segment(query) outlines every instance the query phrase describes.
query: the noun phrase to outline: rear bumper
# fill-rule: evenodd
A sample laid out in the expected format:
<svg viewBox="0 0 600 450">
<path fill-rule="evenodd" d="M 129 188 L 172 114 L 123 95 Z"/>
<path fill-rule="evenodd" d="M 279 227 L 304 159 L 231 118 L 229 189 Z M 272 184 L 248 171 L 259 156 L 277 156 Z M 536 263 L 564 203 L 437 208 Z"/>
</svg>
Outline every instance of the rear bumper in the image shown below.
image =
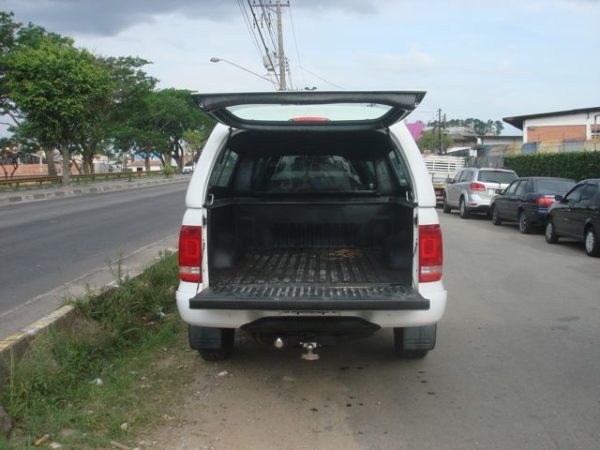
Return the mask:
<svg viewBox="0 0 600 450">
<path fill-rule="evenodd" d="M 469 194 L 467 200 L 467 206 L 470 211 L 477 212 L 486 212 L 490 211 L 491 197 L 486 196 L 477 194 Z"/>
<path fill-rule="evenodd" d="M 540 208 L 536 209 L 532 209 L 526 210 L 527 217 L 530 222 L 534 225 L 545 225 L 547 218 L 548 212 L 548 208 Z"/>
<path fill-rule="evenodd" d="M 376 304 L 366 299 L 360 299 L 353 303 L 342 305 L 347 309 L 322 308 L 325 304 L 321 303 L 319 308 L 309 307 L 307 302 L 307 309 L 297 308 L 281 307 L 268 300 L 269 304 L 255 304 L 257 309 L 249 309 L 249 304 L 239 305 L 229 304 L 226 309 L 215 308 L 213 303 L 209 309 L 205 303 L 201 309 L 192 308 L 190 301 L 197 298 L 194 284 L 188 283 L 181 283 L 176 295 L 178 310 L 184 322 L 196 326 L 230 328 L 239 328 L 247 324 L 266 317 L 350 317 L 361 318 L 382 328 L 422 326 L 437 323 L 442 317 L 446 307 L 447 295 L 442 282 L 421 283 L 418 293 L 422 299 L 416 304 L 411 305 L 404 303 L 400 305 L 396 303 L 391 309 L 376 309 L 387 307 L 384 303 Z M 407 309 L 406 306 L 424 308 L 428 302 L 429 309 Z M 237 306 L 240 309 L 231 309 Z"/>
</svg>

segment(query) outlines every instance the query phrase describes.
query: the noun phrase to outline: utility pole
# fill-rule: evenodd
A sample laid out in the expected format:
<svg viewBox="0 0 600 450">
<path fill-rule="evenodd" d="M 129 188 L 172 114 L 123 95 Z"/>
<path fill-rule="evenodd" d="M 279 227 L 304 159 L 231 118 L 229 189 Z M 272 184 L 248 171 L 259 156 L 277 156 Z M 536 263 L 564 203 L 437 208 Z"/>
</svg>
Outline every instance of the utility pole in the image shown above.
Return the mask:
<svg viewBox="0 0 600 450">
<path fill-rule="evenodd" d="M 286 80 L 285 76 L 286 72 L 286 62 L 284 53 L 283 42 L 283 27 L 282 23 L 281 2 L 282 1 L 278 0 L 276 2 L 277 21 L 278 43 L 279 70 L 280 76 L 280 83 L 279 90 L 284 91 L 286 90 Z"/>
<path fill-rule="evenodd" d="M 264 51 L 263 59 L 263 63 L 268 72 L 272 72 L 277 80 L 278 84 L 278 90 L 283 91 L 287 90 L 286 73 L 288 68 L 284 50 L 282 7 L 290 7 L 289 0 L 283 4 L 281 0 L 246 0 L 248 5 Z M 268 47 L 267 40 L 260 29 L 264 29 L 265 25 L 272 40 L 273 50 Z M 276 31 L 271 28 L 271 12 L 275 9 L 276 23 Z M 260 19 L 257 16 L 255 9 L 259 11 Z M 275 33 L 277 33 L 277 43 L 275 43 Z"/>
</svg>

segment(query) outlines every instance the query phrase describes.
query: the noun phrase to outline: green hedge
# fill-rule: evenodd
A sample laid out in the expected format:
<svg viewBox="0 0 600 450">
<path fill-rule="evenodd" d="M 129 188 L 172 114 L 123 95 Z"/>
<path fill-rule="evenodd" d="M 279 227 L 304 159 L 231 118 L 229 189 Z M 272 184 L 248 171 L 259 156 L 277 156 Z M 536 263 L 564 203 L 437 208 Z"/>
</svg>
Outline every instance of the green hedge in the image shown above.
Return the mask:
<svg viewBox="0 0 600 450">
<path fill-rule="evenodd" d="M 548 176 L 569 178 L 577 181 L 590 178 L 600 178 L 600 152 L 575 152 L 571 153 L 561 153 L 509 156 L 504 158 L 504 167 L 516 171 L 519 176 Z"/>
</svg>

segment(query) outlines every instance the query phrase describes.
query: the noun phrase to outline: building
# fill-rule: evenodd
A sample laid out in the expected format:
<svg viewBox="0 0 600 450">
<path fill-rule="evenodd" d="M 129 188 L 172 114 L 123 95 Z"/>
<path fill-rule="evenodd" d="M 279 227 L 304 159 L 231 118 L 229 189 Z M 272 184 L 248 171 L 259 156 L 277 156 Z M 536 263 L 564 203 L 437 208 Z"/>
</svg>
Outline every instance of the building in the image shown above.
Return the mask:
<svg viewBox="0 0 600 450">
<path fill-rule="evenodd" d="M 579 142 L 590 141 L 596 139 L 600 139 L 600 106 L 596 107 L 568 110 L 509 117 L 502 119 L 517 128 L 523 130 L 523 144 L 538 143 L 565 142 Z"/>
<path fill-rule="evenodd" d="M 425 126 L 425 124 L 421 121 L 416 121 L 418 122 L 410 123 L 406 123 L 406 125 L 414 140 L 417 141 L 422 137 Z"/>
</svg>

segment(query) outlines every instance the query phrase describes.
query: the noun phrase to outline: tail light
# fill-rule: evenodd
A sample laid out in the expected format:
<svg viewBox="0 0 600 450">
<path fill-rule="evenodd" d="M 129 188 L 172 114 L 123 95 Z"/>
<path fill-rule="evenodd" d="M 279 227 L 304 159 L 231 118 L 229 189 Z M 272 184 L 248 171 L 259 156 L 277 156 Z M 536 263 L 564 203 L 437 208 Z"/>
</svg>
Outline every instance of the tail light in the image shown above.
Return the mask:
<svg viewBox="0 0 600 450">
<path fill-rule="evenodd" d="M 536 204 L 539 206 L 544 207 L 548 207 L 553 204 L 555 200 L 554 197 L 540 197 L 536 199 Z"/>
<path fill-rule="evenodd" d="M 198 283 L 202 281 L 202 228 L 199 226 L 184 226 L 181 227 L 179 238 L 179 276 L 181 281 L 194 282 Z"/>
<path fill-rule="evenodd" d="M 486 189 L 485 185 L 480 183 L 474 182 L 472 183 L 470 183 L 470 189 L 473 191 L 485 191 Z"/>
<path fill-rule="evenodd" d="M 442 278 L 443 258 L 443 251 L 442 236 L 440 226 L 436 225 L 423 225 L 419 226 L 419 282 L 429 282 L 438 281 Z"/>
</svg>

